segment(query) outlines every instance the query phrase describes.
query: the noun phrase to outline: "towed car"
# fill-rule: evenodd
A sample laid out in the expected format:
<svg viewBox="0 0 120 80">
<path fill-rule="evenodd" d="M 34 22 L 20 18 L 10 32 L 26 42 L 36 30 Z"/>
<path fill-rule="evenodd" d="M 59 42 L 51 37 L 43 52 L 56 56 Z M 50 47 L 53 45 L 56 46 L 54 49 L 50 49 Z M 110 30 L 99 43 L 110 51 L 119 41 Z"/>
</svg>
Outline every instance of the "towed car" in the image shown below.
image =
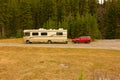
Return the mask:
<svg viewBox="0 0 120 80">
<path fill-rule="evenodd" d="M 73 38 L 72 41 L 72 42 L 77 43 L 89 43 L 93 40 L 92 39 L 90 36 L 81 36 L 77 38 Z"/>
</svg>

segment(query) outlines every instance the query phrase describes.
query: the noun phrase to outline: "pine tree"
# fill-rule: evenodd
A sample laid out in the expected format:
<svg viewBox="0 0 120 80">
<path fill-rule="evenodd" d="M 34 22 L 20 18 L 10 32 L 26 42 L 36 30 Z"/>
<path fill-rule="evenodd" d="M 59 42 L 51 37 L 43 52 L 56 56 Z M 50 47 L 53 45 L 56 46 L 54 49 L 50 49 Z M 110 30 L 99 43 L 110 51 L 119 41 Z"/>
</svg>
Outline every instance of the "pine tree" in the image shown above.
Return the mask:
<svg viewBox="0 0 120 80">
<path fill-rule="evenodd" d="M 89 12 L 91 15 L 95 15 L 97 11 L 98 1 L 96 0 L 88 0 Z"/>
<path fill-rule="evenodd" d="M 25 29 L 32 29 L 33 27 L 33 22 L 31 8 L 30 3 L 26 2 L 21 2 L 20 5 L 19 9 L 19 13 L 17 17 L 20 19 L 16 20 L 19 22 L 16 24 L 20 24 L 18 25 L 17 26 L 16 31 L 17 29 L 16 33 L 17 32 L 16 36 L 19 37 L 23 36 L 22 35 L 22 31 Z"/>
<path fill-rule="evenodd" d="M 120 3 L 120 0 L 117 0 L 116 3 L 117 9 L 117 13 L 116 11 L 117 15 L 116 13 L 117 25 L 116 30 L 116 34 L 115 38 L 116 38 L 120 39 L 120 5 L 119 7 Z"/>
<path fill-rule="evenodd" d="M 31 7 L 29 3 L 27 2 L 21 2 L 20 5 L 19 11 L 20 13 L 18 17 L 19 17 L 19 23 L 20 29 L 24 30 L 22 29 L 28 29 L 33 28 L 33 21 L 32 16 Z"/>
<path fill-rule="evenodd" d="M 65 1 L 63 0 L 58 0 L 56 4 L 56 9 L 57 7 L 56 11 L 57 9 L 56 13 L 57 21 L 57 26 L 58 26 L 63 23 L 61 22 L 64 21 L 65 11 Z"/>
<path fill-rule="evenodd" d="M 55 29 L 57 25 L 56 26 L 56 21 L 54 19 L 50 18 L 49 19 L 46 23 L 44 23 L 43 27 L 46 29 Z"/>
<path fill-rule="evenodd" d="M 120 0 L 112 0 L 104 0 L 104 4 L 98 4 L 98 0 L 0 0 L 0 31 L 1 29 L 0 35 L 3 37 L 22 37 L 22 30 L 25 29 L 30 29 L 35 28 L 33 29 L 44 28 L 48 28 L 46 29 L 52 28 L 56 28 L 56 29 L 61 27 L 67 29 L 68 29 L 68 37 L 70 38 L 77 37 L 83 35 L 89 35 L 93 37 L 94 38 L 98 38 L 100 33 L 101 34 L 103 38 L 120 38 L 120 14 L 120 8 L 119 3 L 120 5 Z M 99 33 L 99 28 L 100 30 L 100 32 Z M 97 18 L 97 22 L 96 20 Z"/>
<path fill-rule="evenodd" d="M 0 0 L 0 24 L 1 30 L 0 28 L 1 32 L 1 37 L 6 37 L 6 30 L 8 22 L 9 16 L 10 18 L 8 6 L 7 3 L 7 1 Z"/>
<path fill-rule="evenodd" d="M 79 0 L 79 11 L 80 15 L 83 15 L 87 13 L 88 12 L 89 12 L 88 0 Z"/>
<path fill-rule="evenodd" d="M 119 31 L 116 33 L 116 32 L 119 28 L 118 24 L 116 23 L 118 22 L 117 19 L 118 18 L 117 13 L 118 15 L 117 4 L 116 6 L 117 2 L 109 2 L 109 5 L 108 6 L 106 15 L 107 15 L 106 19 L 107 25 L 106 34 L 106 38 L 113 39 L 118 37 L 116 36 L 120 36 L 118 35 Z"/>
</svg>

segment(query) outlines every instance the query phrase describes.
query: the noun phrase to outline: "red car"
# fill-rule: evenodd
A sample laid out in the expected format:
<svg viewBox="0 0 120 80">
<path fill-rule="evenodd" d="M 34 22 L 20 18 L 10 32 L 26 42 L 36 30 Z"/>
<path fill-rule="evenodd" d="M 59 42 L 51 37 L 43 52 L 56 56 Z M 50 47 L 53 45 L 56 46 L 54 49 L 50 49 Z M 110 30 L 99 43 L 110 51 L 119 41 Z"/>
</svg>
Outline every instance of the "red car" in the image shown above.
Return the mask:
<svg viewBox="0 0 120 80">
<path fill-rule="evenodd" d="M 90 43 L 92 40 L 90 36 L 83 36 L 76 38 L 72 39 L 72 42 L 77 43 Z"/>
</svg>

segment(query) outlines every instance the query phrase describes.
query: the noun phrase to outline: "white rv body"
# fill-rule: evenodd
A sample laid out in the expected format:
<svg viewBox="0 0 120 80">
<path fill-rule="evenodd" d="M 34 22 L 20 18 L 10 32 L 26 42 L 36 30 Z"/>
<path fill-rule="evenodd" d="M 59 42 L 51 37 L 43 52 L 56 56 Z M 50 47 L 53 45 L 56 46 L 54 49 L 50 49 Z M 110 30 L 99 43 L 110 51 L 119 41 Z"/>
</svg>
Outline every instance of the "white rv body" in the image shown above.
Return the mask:
<svg viewBox="0 0 120 80">
<path fill-rule="evenodd" d="M 33 42 L 45 42 L 49 43 L 56 42 L 63 42 L 67 43 L 67 30 L 61 29 L 63 28 L 59 29 L 44 29 L 40 28 L 42 29 L 36 29 L 28 30 L 24 30 L 24 38 L 23 36 L 24 42 L 28 43 Z"/>
</svg>

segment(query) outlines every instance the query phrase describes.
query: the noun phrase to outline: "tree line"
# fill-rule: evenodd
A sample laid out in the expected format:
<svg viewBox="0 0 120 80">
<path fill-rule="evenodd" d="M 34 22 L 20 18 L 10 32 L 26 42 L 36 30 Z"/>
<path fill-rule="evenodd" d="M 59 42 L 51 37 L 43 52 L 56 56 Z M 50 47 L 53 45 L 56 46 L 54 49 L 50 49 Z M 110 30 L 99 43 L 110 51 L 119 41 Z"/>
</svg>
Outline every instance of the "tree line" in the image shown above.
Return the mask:
<svg viewBox="0 0 120 80">
<path fill-rule="evenodd" d="M 0 38 L 20 37 L 24 36 L 23 35 L 23 30 L 26 29 L 37 29 L 41 28 L 50 29 L 54 29 L 63 28 L 68 30 L 68 37 L 71 38 L 82 36 L 84 35 L 88 35 L 94 38 L 110 38 L 108 39 L 120 38 L 120 0 L 105 0 L 103 4 L 99 4 L 98 0 L 0 0 Z"/>
</svg>

